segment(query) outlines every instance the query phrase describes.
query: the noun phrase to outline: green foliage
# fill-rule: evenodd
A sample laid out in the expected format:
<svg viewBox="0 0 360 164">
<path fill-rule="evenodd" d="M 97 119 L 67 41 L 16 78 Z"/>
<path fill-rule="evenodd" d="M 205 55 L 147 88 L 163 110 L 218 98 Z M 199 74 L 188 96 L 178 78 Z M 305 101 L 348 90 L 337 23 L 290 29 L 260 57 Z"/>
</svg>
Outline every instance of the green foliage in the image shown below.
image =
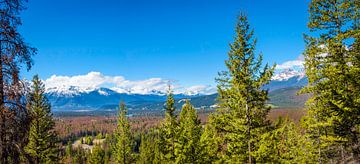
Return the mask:
<svg viewBox="0 0 360 164">
<path fill-rule="evenodd" d="M 95 145 L 92 150 L 88 163 L 91 164 L 101 164 L 105 163 L 105 159 L 104 161 L 105 156 L 105 152 L 99 145 Z"/>
<path fill-rule="evenodd" d="M 309 80 L 308 86 L 303 89 L 301 93 L 311 93 L 312 97 L 307 101 L 308 115 L 304 120 L 307 131 L 307 135 L 315 141 L 318 152 L 318 162 L 326 162 L 330 160 L 344 161 L 345 156 L 353 156 L 353 159 L 359 160 L 359 133 L 360 115 L 359 111 L 360 107 L 359 94 L 359 53 L 358 43 L 359 33 L 359 13 L 360 9 L 358 0 L 313 0 L 310 4 L 310 18 L 308 26 L 314 33 L 305 36 L 306 41 L 305 64 L 306 74 Z M 343 149 L 348 148 L 348 150 Z"/>
<path fill-rule="evenodd" d="M 87 136 L 83 138 L 82 137 L 81 142 L 82 144 L 93 145 L 93 137 L 89 136 Z"/>
<path fill-rule="evenodd" d="M 120 107 L 118 119 L 118 124 L 114 136 L 115 134 L 115 143 L 113 146 L 113 155 L 117 163 L 125 164 L 130 163 L 133 161 L 132 155 L 133 147 L 134 144 L 131 131 L 129 122 L 126 116 L 127 113 L 127 109 L 124 103 L 120 103 Z"/>
<path fill-rule="evenodd" d="M 262 163 L 312 163 L 316 158 L 316 149 L 307 146 L 307 144 L 311 144 L 306 140 L 305 136 L 302 135 L 297 127 L 290 119 L 286 118 L 284 119 L 280 117 L 275 123 L 274 129 L 266 133 L 261 136 L 261 140 L 255 144 L 259 145 L 259 149 L 254 153 L 257 162 Z"/>
<path fill-rule="evenodd" d="M 103 139 L 104 137 L 102 133 L 100 133 L 94 138 L 99 139 Z"/>
<path fill-rule="evenodd" d="M 262 55 L 256 57 L 255 52 L 256 39 L 253 38 L 254 32 L 251 28 L 245 15 L 240 15 L 239 20 L 236 26 L 236 36 L 234 41 L 230 46 L 230 50 L 228 54 L 228 60 L 224 62 L 229 70 L 219 73 L 220 77 L 216 80 L 219 83 L 218 88 L 220 108 L 211 120 L 213 125 L 217 132 L 218 137 L 222 138 L 224 148 L 221 148 L 221 155 L 223 159 L 228 162 L 237 162 L 239 163 L 246 162 L 252 163 L 253 153 L 257 148 L 255 143 L 259 140 L 261 135 L 267 131 L 266 129 L 271 124 L 265 119 L 270 109 L 264 105 L 268 99 L 268 92 L 262 89 L 263 85 L 267 84 L 271 79 L 274 68 L 267 65 L 262 69 Z"/>
<path fill-rule="evenodd" d="M 175 109 L 174 105 L 175 101 L 173 95 L 173 94 L 169 86 L 168 94 L 165 107 L 165 118 L 161 126 L 160 133 L 161 133 L 159 141 L 161 145 L 160 152 L 161 150 L 162 155 L 158 154 L 163 157 L 165 158 L 161 160 L 170 161 L 175 161 L 175 144 L 177 136 L 176 132 L 178 127 L 178 126 L 175 113 Z"/>
<path fill-rule="evenodd" d="M 58 160 L 58 152 L 59 150 L 57 144 L 57 136 L 53 129 L 55 125 L 52 117 L 50 104 L 44 94 L 45 90 L 44 84 L 41 81 L 37 75 L 33 79 L 32 91 L 29 95 L 29 101 L 27 105 L 28 109 L 30 112 L 32 119 L 30 126 L 29 141 L 28 145 L 25 148 L 26 152 L 30 155 L 35 163 L 45 163 L 54 162 Z"/>
<path fill-rule="evenodd" d="M 205 127 L 204 131 L 201 136 L 199 143 L 200 155 L 200 159 L 198 159 L 204 163 L 211 163 L 215 161 L 218 161 L 220 156 L 219 152 L 221 152 L 221 148 L 222 146 L 220 145 L 222 142 L 221 138 L 217 137 L 216 130 L 211 124 L 207 124 Z M 210 115 L 210 119 L 212 118 Z M 210 122 L 212 122 L 211 119 Z"/>
<path fill-rule="evenodd" d="M 158 150 L 156 150 L 157 144 L 156 140 L 157 140 L 158 133 L 159 132 L 154 129 L 150 129 L 147 133 L 142 134 L 141 138 L 141 142 L 139 150 L 140 152 L 139 157 L 137 161 L 137 163 L 142 164 L 150 163 L 153 161 L 155 161 L 155 156 Z"/>
<path fill-rule="evenodd" d="M 164 154 L 163 152 L 165 147 L 164 144 L 164 139 L 162 135 L 163 133 L 161 127 L 156 134 L 156 136 L 153 142 L 155 143 L 154 154 L 154 158 L 153 163 L 157 164 L 160 163 L 164 163 L 164 158 L 165 160 Z"/>
<path fill-rule="evenodd" d="M 186 102 L 182 108 L 180 115 L 177 141 L 175 147 L 176 164 L 177 163 L 197 163 L 201 162 L 200 153 L 200 139 L 202 131 L 201 123 L 197 115 L 196 109 L 190 104 L 189 100 L 186 100 Z"/>
<path fill-rule="evenodd" d="M 81 148 L 79 148 L 74 152 L 75 154 L 73 155 L 72 162 L 72 163 L 81 164 L 85 164 L 87 161 L 87 154 L 85 150 Z"/>
<path fill-rule="evenodd" d="M 66 146 L 65 151 L 65 156 L 70 157 L 72 154 L 73 153 L 72 146 L 71 142 L 69 141 Z"/>
</svg>

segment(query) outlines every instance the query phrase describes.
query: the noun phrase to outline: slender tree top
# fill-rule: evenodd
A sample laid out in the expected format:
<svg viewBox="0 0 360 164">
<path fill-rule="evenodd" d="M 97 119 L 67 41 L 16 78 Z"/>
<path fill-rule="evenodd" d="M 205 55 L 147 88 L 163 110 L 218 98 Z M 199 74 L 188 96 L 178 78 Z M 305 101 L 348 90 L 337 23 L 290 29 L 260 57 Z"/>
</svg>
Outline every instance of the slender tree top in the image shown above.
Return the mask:
<svg viewBox="0 0 360 164">
<path fill-rule="evenodd" d="M 167 96 L 167 98 L 166 102 L 165 107 L 164 107 L 166 111 L 166 115 L 169 115 L 171 117 L 175 117 L 175 113 L 174 115 L 175 110 L 176 110 L 174 105 L 175 103 L 174 97 L 173 95 L 173 91 L 171 90 L 171 86 L 169 85 Z"/>
<path fill-rule="evenodd" d="M 228 60 L 224 61 L 228 70 L 219 73 L 220 77 L 216 79 L 219 84 L 218 87 L 220 90 L 220 94 L 224 90 L 234 87 L 244 91 L 248 92 L 253 89 L 260 89 L 263 85 L 268 83 L 271 79 L 275 66 L 271 67 L 267 64 L 262 68 L 262 60 L 263 58 L 261 54 L 257 56 L 255 53 L 256 42 L 256 38 L 254 36 L 254 30 L 250 28 L 250 25 L 247 18 L 244 14 L 241 14 L 238 19 L 235 29 L 235 35 L 233 43 L 230 44 L 230 50 L 228 54 Z"/>
</svg>

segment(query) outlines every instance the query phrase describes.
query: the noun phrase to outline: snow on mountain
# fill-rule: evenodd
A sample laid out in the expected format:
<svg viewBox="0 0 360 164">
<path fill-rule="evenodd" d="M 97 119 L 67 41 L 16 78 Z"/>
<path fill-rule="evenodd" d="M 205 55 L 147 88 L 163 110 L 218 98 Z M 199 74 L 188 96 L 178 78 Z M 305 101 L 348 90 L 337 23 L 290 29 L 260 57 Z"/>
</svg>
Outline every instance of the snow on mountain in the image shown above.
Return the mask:
<svg viewBox="0 0 360 164">
<path fill-rule="evenodd" d="M 46 93 L 49 94 L 53 94 L 61 96 L 68 96 L 70 97 L 81 94 L 82 93 L 88 93 L 95 90 L 95 88 L 83 88 L 76 86 L 60 86 L 56 87 L 46 88 Z"/>
<path fill-rule="evenodd" d="M 290 79 L 294 77 L 297 77 L 299 81 L 300 80 L 305 77 L 304 64 L 304 60 L 302 56 L 301 55 L 298 59 L 290 61 L 285 62 L 276 66 L 276 67 L 272 80 L 277 81 L 285 81 Z"/>
<path fill-rule="evenodd" d="M 46 89 L 46 93 L 59 95 L 66 96 L 73 96 L 85 93 L 89 93 L 93 91 L 98 91 L 102 95 L 108 95 L 110 94 L 99 88 L 106 88 L 117 93 L 126 94 L 154 95 L 166 95 L 168 87 L 171 81 L 159 78 L 153 78 L 142 80 L 135 81 L 127 80 L 121 76 L 106 76 L 98 72 L 91 72 L 85 75 L 69 76 L 60 76 L 54 75 L 44 81 Z M 206 85 L 199 85 L 188 87 L 184 87 L 176 83 L 172 83 L 172 89 L 174 90 L 174 94 L 195 95 L 206 95 L 211 94 L 216 92 L 216 89 L 210 86 Z"/>
<path fill-rule="evenodd" d="M 170 80 L 155 78 L 134 81 L 128 80 L 121 76 L 106 76 L 98 72 L 91 72 L 85 75 L 71 76 L 60 76 L 54 75 L 44 81 L 46 92 L 54 110 L 78 110 L 89 109 L 93 110 L 116 109 L 119 101 L 123 101 L 132 108 L 136 108 L 140 109 L 147 108 L 154 108 L 161 109 L 163 103 L 166 99 L 166 94 Z M 280 64 L 276 67 L 274 75 L 271 82 L 263 87 L 270 91 L 305 86 L 308 82 L 304 72 L 303 59 L 298 59 Z M 217 90 L 216 86 L 206 85 L 182 86 L 178 83 L 172 83 L 172 88 L 174 92 L 174 97 L 178 100 L 191 99 L 192 102 L 198 106 L 206 105 L 211 106 L 215 99 Z"/>
<path fill-rule="evenodd" d="M 272 78 L 272 80 L 279 81 L 284 81 L 288 80 L 293 77 L 298 77 L 299 80 L 305 77 L 305 73 L 303 69 L 298 70 L 294 69 L 288 68 L 289 69 L 277 70 L 279 72 L 276 72 Z"/>
<path fill-rule="evenodd" d="M 216 86 L 204 85 L 198 85 L 186 87 L 182 86 L 178 83 L 174 83 L 172 81 L 160 78 L 152 78 L 134 81 L 125 79 L 123 76 L 108 76 L 104 75 L 99 72 L 89 72 L 88 74 L 73 76 L 60 76 L 54 75 L 44 81 L 46 88 L 46 93 L 70 97 L 85 93 L 96 91 L 101 95 L 108 96 L 113 92 L 123 94 L 155 95 L 159 95 L 161 96 L 166 95 L 169 84 L 172 82 L 172 87 L 174 94 L 180 94 L 189 96 L 204 95 L 209 95 L 217 92 Z M 272 78 L 273 81 L 284 81 L 295 80 L 299 81 L 305 77 L 304 66 L 304 61 L 302 57 L 299 57 L 298 59 L 290 61 L 277 65 L 274 75 Z M 102 89 L 100 88 L 106 88 L 107 90 Z"/>
</svg>

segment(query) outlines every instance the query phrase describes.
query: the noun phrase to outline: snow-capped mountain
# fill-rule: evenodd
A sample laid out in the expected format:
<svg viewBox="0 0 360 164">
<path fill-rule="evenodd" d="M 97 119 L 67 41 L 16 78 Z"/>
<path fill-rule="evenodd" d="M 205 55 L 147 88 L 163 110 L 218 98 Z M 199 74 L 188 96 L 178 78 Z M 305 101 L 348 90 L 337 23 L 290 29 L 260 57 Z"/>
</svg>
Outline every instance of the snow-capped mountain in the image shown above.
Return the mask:
<svg viewBox="0 0 360 164">
<path fill-rule="evenodd" d="M 275 70 L 274 75 L 272 78 L 272 80 L 279 81 L 285 81 L 290 79 L 294 77 L 298 77 L 299 79 L 299 80 L 305 77 L 304 65 L 304 61 L 303 56 L 299 56 L 298 59 L 290 61 L 285 62 L 281 64 L 277 65 Z"/>
<path fill-rule="evenodd" d="M 163 79 L 159 78 L 153 78 L 142 80 L 134 81 L 128 80 L 121 76 L 106 76 L 98 72 L 90 72 L 86 75 L 68 76 L 60 76 L 54 75 L 44 81 L 46 88 L 46 93 L 48 93 L 71 97 L 77 95 L 84 93 L 88 93 L 97 90 L 101 88 L 106 88 L 120 94 L 129 94 L 152 95 L 166 95 L 168 89 L 168 85 L 172 83 L 172 88 L 175 94 L 182 94 L 191 96 L 196 95 L 207 95 L 212 94 L 216 92 L 216 88 L 208 85 L 197 85 L 188 87 L 182 86 L 178 83 L 175 83 L 170 80 Z M 100 91 L 103 95 L 107 93 Z"/>
<path fill-rule="evenodd" d="M 130 108 L 136 108 L 147 109 L 153 107 L 160 108 L 162 107 L 158 105 L 163 103 L 166 99 L 166 95 L 164 92 L 157 90 L 152 90 L 145 94 L 140 94 L 128 92 L 122 92 L 109 88 L 102 87 L 96 88 L 84 88 L 73 86 L 63 87 L 55 88 L 57 87 L 47 88 L 46 93 L 49 100 L 54 110 L 103 110 L 115 110 L 120 101 L 124 101 Z M 269 89 L 270 92 L 280 89 L 305 86 L 307 83 L 307 79 L 302 72 L 296 72 L 289 70 L 285 70 L 273 76 L 282 78 L 275 78 L 267 85 L 263 88 Z M 212 96 L 205 91 L 188 91 L 175 93 L 174 97 L 177 99 L 189 98 L 193 100 L 198 104 L 203 104 L 202 101 L 207 102 L 204 104 L 211 102 L 216 102 L 213 100 L 208 100 L 209 96 L 212 98 L 217 96 Z"/>
<path fill-rule="evenodd" d="M 62 110 L 85 109 L 105 109 L 109 108 L 114 109 L 120 101 L 124 101 L 127 104 L 132 107 L 140 106 L 144 107 L 148 104 L 160 103 L 165 101 L 169 82 L 169 80 L 164 80 L 160 78 L 154 78 L 137 81 L 130 81 L 121 76 L 105 76 L 98 72 L 91 72 L 85 75 L 73 76 L 57 76 L 55 75 L 48 79 L 44 80 L 46 88 L 46 93 L 54 109 Z M 305 86 L 308 82 L 304 71 L 303 60 L 297 59 L 299 60 L 289 61 L 277 66 L 271 82 L 263 88 L 273 91 L 280 89 L 295 87 L 299 88 Z M 193 98 L 211 95 L 215 94 L 217 90 L 215 86 L 205 85 L 201 85 L 186 87 L 175 84 L 173 87 L 175 98 L 179 99 L 184 98 Z M 199 101 L 203 100 L 201 97 Z"/>
<path fill-rule="evenodd" d="M 124 102 L 131 108 L 139 105 L 155 103 L 162 102 L 166 100 L 166 94 L 155 91 L 148 94 L 140 94 L 124 93 L 120 93 L 108 88 L 96 88 L 84 90 L 78 87 L 73 86 L 66 89 L 62 88 L 58 89 L 56 88 L 52 88 L 46 91 L 46 95 L 50 102 L 52 106 L 53 110 L 59 111 L 60 110 L 96 110 L 101 109 L 112 110 L 116 109 L 120 101 Z M 200 95 L 175 94 L 174 98 L 178 99 L 195 97 Z"/>
<path fill-rule="evenodd" d="M 276 68 L 271 82 L 263 88 L 269 89 L 270 91 L 274 91 L 274 90 L 292 87 L 302 87 L 306 85 L 307 85 L 308 81 L 304 69 L 304 63 L 303 59 L 299 58 L 299 59 L 291 61 L 286 62 L 277 66 Z"/>
<path fill-rule="evenodd" d="M 276 71 L 273 77 L 272 76 L 272 80 L 277 81 L 284 81 L 289 80 L 289 79 L 294 77 L 298 77 L 299 80 L 305 77 L 305 73 L 303 69 L 299 69 L 287 68 L 288 69 L 276 70 Z"/>
</svg>

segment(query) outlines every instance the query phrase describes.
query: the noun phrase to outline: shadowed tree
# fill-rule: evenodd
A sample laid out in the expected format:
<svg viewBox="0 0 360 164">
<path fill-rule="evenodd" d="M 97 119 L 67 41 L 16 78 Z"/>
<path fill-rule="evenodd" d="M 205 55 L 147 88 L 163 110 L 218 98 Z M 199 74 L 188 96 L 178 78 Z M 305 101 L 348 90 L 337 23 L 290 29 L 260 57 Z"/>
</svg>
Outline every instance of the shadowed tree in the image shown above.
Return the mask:
<svg viewBox="0 0 360 164">
<path fill-rule="evenodd" d="M 25 107 L 24 97 L 24 84 L 19 79 L 19 72 L 24 64 L 29 71 L 32 64 L 31 56 L 36 53 L 36 49 L 29 46 L 24 41 L 18 29 L 21 24 L 21 20 L 19 16 L 21 11 L 25 9 L 24 4 L 27 0 L 1 0 L 0 3 L 0 163 L 6 164 L 7 163 L 19 163 L 20 155 L 24 153 L 23 148 L 26 143 L 27 134 L 29 122 L 28 114 Z"/>
</svg>

